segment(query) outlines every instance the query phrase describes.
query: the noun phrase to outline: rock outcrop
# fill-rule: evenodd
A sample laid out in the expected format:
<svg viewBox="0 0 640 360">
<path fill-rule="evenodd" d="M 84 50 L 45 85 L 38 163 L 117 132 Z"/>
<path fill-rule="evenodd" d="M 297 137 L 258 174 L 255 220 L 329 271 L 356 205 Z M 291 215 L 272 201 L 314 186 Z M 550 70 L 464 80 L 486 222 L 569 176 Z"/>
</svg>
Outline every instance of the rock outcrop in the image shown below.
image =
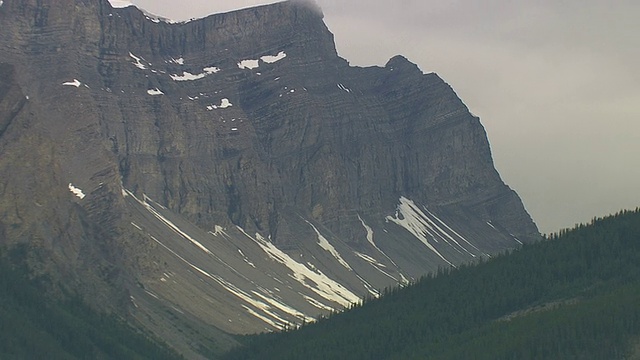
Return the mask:
<svg viewBox="0 0 640 360">
<path fill-rule="evenodd" d="M 318 8 L 298 2 L 286 2 L 217 15 L 190 22 L 171 24 L 130 7 L 114 10 L 106 0 L 5 0 L 0 7 L 0 239 L 5 248 L 26 243 L 31 249 L 28 261 L 34 272 L 52 274 L 54 282 L 78 291 L 94 305 L 125 313 L 191 355 L 179 328 L 186 323 L 201 330 L 206 323 L 234 333 L 269 330 L 304 321 L 368 296 L 376 296 L 381 288 L 404 283 L 441 267 L 472 261 L 536 240 L 540 235 L 515 192 L 505 185 L 494 168 L 485 130 L 447 83 L 433 73 L 426 74 L 402 56 L 393 57 L 384 67 L 353 67 L 337 55 L 332 37 Z"/>
</svg>

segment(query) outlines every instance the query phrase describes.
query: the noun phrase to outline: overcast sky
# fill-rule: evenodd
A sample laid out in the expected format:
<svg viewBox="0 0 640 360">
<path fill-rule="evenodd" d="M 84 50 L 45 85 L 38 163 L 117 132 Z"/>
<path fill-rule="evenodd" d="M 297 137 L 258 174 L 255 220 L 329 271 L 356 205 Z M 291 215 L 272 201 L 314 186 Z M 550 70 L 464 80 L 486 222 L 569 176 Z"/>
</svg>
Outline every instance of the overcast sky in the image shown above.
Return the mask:
<svg viewBox="0 0 640 360">
<path fill-rule="evenodd" d="M 479 116 L 488 133 L 496 166 L 506 183 L 518 192 L 542 232 L 547 233 L 625 208 L 640 207 L 640 0 L 522 0 L 374 0 L 366 1 L 318 0 L 330 30 L 334 33 L 340 55 L 357 66 L 384 65 L 392 55 L 403 54 L 426 72 L 436 72 L 450 84 L 474 114 Z M 255 0 L 190 0 L 187 7 L 184 0 L 132 0 L 136 5 L 158 15 L 180 20 L 272 2 Z"/>
</svg>

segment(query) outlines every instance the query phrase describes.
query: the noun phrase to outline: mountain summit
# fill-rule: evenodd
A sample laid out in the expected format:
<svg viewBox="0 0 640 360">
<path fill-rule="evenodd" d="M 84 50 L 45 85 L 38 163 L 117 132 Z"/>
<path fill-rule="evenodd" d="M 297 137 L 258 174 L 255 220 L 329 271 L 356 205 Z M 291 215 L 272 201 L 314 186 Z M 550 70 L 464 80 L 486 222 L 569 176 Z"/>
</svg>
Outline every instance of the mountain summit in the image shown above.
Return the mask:
<svg viewBox="0 0 640 360">
<path fill-rule="evenodd" d="M 185 23 L 169 23 L 131 7 L 113 8 L 107 0 L 5 0 L 0 7 L 0 239 L 4 248 L 28 244 L 26 260 L 33 272 L 50 276 L 54 288 L 73 289 L 94 306 L 125 314 L 178 347 L 198 342 L 182 331 L 184 323 L 195 329 L 210 325 L 235 334 L 277 329 L 303 322 L 377 294 L 381 288 L 402 284 L 443 267 L 477 260 L 538 239 L 539 233 L 516 193 L 505 185 L 494 168 L 485 131 L 448 84 L 434 73 L 426 74 L 402 56 L 393 57 L 384 67 L 353 67 L 337 55 L 333 38 L 317 8 L 302 2 L 285 2 L 216 15 Z"/>
</svg>

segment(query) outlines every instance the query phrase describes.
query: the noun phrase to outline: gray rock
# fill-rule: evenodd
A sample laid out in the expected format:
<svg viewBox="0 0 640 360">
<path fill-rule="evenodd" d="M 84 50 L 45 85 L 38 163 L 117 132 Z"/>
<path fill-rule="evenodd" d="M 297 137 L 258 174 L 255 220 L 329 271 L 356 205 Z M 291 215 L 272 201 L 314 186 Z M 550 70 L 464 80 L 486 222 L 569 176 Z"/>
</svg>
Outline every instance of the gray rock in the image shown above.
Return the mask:
<svg viewBox="0 0 640 360">
<path fill-rule="evenodd" d="M 172 24 L 154 19 L 135 8 L 112 9 L 106 0 L 6 0 L 0 10 L 0 239 L 3 246 L 29 243 L 32 271 L 50 274 L 58 286 L 80 291 L 94 306 L 123 314 L 161 336 L 192 358 L 198 345 L 221 348 L 207 341 L 209 324 L 235 334 L 273 329 L 302 322 L 367 296 L 375 296 L 379 289 L 404 283 L 442 267 L 473 261 L 539 239 L 539 232 L 515 192 L 503 183 L 493 165 L 488 140 L 479 119 L 472 115 L 448 84 L 434 73 L 425 74 L 402 55 L 394 57 L 383 67 L 354 68 L 337 55 L 332 37 L 317 8 L 297 2 L 286 2 L 217 15 L 186 23 Z M 185 324 L 201 332 L 185 336 Z"/>
</svg>

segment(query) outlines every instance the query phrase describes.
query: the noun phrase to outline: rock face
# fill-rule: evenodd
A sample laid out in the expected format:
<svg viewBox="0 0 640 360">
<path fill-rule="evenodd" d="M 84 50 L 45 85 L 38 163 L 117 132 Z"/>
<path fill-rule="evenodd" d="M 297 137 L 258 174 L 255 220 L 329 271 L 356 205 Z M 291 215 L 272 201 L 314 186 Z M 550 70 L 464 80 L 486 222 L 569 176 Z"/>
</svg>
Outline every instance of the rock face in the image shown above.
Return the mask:
<svg viewBox="0 0 640 360">
<path fill-rule="evenodd" d="M 538 231 L 515 192 L 505 185 L 494 168 L 486 135 L 480 122 L 439 76 L 424 73 L 405 58 L 397 55 L 383 67 L 354 68 L 338 55 L 319 8 L 298 2 L 286 2 L 212 16 L 187 23 L 169 24 L 132 7 L 113 9 L 107 0 L 5 0 L 0 8 L 0 242 L 6 247 L 29 243 L 29 262 L 34 272 L 51 274 L 61 287 L 76 289 L 95 305 L 124 313 L 169 341 L 192 358 L 195 339 L 180 348 L 183 324 L 202 329 L 205 323 L 235 333 L 271 330 L 303 321 L 378 293 L 378 289 L 406 282 L 439 268 L 479 259 L 539 238 Z"/>
</svg>

